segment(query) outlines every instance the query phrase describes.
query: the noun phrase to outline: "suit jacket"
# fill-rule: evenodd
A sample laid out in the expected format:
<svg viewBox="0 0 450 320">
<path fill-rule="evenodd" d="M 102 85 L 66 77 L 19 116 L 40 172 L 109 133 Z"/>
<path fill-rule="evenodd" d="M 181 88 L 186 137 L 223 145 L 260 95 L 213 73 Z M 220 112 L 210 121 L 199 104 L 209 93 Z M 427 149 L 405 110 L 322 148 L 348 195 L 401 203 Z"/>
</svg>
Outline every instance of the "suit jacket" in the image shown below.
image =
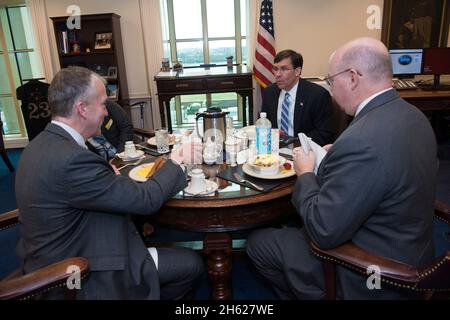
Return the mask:
<svg viewBox="0 0 450 320">
<path fill-rule="evenodd" d="M 115 175 L 107 162 L 94 153 L 79 146 L 67 132 L 57 125 L 51 123 L 27 147 L 22 154 L 16 176 L 16 195 L 19 211 L 19 219 L 22 224 L 22 236 L 17 247 L 17 252 L 24 264 L 24 269 L 27 273 L 60 260 L 73 256 L 83 256 L 89 260 L 91 274 L 82 284 L 82 288 L 76 297 L 90 299 L 159 299 L 159 282 L 156 267 L 130 218 L 130 214 L 148 215 L 158 210 L 162 204 L 186 185 L 184 174 L 180 167 L 169 161 L 150 179 L 144 183 L 137 183 L 126 177 Z"/>
<path fill-rule="evenodd" d="M 300 132 L 303 132 L 310 137 L 317 143 L 321 145 L 332 143 L 333 136 L 332 125 L 332 103 L 329 92 L 321 86 L 300 78 L 298 85 L 295 103 L 294 118 L 294 137 Z M 273 129 L 278 127 L 278 102 L 281 91 L 275 83 L 270 85 L 264 90 L 263 97 L 262 112 L 266 112 L 268 119 L 271 121 Z"/>
<path fill-rule="evenodd" d="M 304 222 L 304 226 L 310 238 L 321 248 L 332 248 L 351 241 L 365 250 L 393 259 L 416 266 L 422 266 L 431 262 L 434 256 L 433 239 L 433 219 L 435 190 L 438 168 L 436 143 L 433 131 L 427 119 L 418 109 L 401 99 L 395 90 L 389 90 L 369 102 L 336 141 L 321 164 L 317 176 L 312 173 L 306 173 L 298 178 L 292 200 Z M 381 299 L 406 297 L 382 282 L 380 290 L 368 290 L 365 283 L 368 278 L 339 267 L 338 272 L 338 293 L 341 298 L 349 299 L 382 298 Z"/>
<path fill-rule="evenodd" d="M 117 152 L 123 152 L 126 141 L 133 141 L 133 126 L 130 118 L 120 105 L 110 100 L 106 100 L 106 106 L 108 114 L 105 118 L 101 128 L 102 135 L 117 149 Z"/>
</svg>

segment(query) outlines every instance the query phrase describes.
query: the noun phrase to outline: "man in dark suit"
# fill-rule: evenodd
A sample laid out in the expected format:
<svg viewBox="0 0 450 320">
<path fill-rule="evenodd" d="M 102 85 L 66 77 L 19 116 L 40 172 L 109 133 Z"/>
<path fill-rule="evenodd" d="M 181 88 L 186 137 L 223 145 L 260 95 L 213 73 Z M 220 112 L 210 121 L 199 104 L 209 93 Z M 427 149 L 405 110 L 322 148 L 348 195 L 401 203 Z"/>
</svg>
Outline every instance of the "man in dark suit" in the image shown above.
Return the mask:
<svg viewBox="0 0 450 320">
<path fill-rule="evenodd" d="M 261 111 L 267 113 L 267 117 L 271 122 L 273 128 L 280 128 L 284 134 L 295 138 L 299 132 L 303 132 L 318 144 L 323 145 L 332 143 L 333 134 L 332 127 L 332 104 L 330 95 L 326 89 L 314 83 L 308 81 L 301 78 L 303 63 L 303 59 L 300 54 L 292 50 L 285 50 L 278 53 L 274 59 L 273 71 L 276 81 L 265 89 L 263 93 L 263 101 Z"/>
<path fill-rule="evenodd" d="M 52 122 L 27 146 L 22 155 L 16 177 L 16 194 L 19 211 L 19 219 L 22 225 L 22 236 L 16 251 L 24 263 L 24 271 L 28 273 L 42 267 L 72 256 L 83 256 L 89 260 L 90 276 L 83 282 L 77 297 L 87 299 L 181 299 L 192 287 L 203 270 L 202 260 L 195 252 L 185 249 L 147 249 L 130 218 L 131 214 L 148 215 L 157 211 L 163 203 L 187 185 L 185 175 L 176 161 L 169 160 L 145 183 L 136 183 L 127 177 L 115 175 L 110 165 L 102 158 L 87 149 L 84 141 L 97 132 L 107 113 L 105 106 L 106 94 L 103 79 L 88 69 L 77 67 L 70 67 L 60 70 L 52 81 L 48 94 L 52 113 Z"/>
<path fill-rule="evenodd" d="M 121 106 L 115 102 L 108 99 L 105 104 L 108 114 L 104 119 L 103 123 L 101 127 L 101 132 L 104 137 L 116 148 L 117 152 L 123 152 L 126 141 L 133 141 L 133 126 L 131 120 L 129 116 Z"/>
<path fill-rule="evenodd" d="M 99 132 L 87 140 L 86 144 L 91 151 L 95 152 L 106 159 L 108 161 L 117 153 L 124 152 L 125 142 L 128 141 L 133 141 L 133 126 L 130 118 L 120 105 L 111 100 L 107 99 L 105 103 L 107 114 L 104 119 L 101 128 L 101 133 Z"/>
<path fill-rule="evenodd" d="M 392 70 L 387 49 L 380 41 L 370 38 L 361 38 L 348 43 L 334 53 L 330 61 L 330 74 L 327 78 L 334 97 L 347 114 L 355 117 L 349 126 L 329 149 L 319 168 L 317 176 L 313 173 L 315 161 L 315 152 L 305 153 L 302 148 L 294 149 L 294 167 L 298 176 L 292 199 L 305 226 L 301 229 L 291 228 L 262 230 L 251 235 L 247 243 L 247 251 L 259 270 L 273 285 L 281 297 L 318 299 L 324 296 L 324 280 L 322 264 L 309 250 L 310 240 L 325 249 L 336 247 L 349 241 L 370 252 L 416 266 L 424 266 L 432 261 L 434 252 L 432 235 L 435 187 L 437 171 L 437 155 L 435 139 L 432 128 L 424 115 L 418 109 L 404 101 L 391 86 Z M 340 299 L 376 299 L 411 298 L 406 292 L 383 283 L 373 289 L 369 284 L 369 275 L 363 276 L 340 267 L 337 270 L 338 289 L 337 294 Z"/>
</svg>

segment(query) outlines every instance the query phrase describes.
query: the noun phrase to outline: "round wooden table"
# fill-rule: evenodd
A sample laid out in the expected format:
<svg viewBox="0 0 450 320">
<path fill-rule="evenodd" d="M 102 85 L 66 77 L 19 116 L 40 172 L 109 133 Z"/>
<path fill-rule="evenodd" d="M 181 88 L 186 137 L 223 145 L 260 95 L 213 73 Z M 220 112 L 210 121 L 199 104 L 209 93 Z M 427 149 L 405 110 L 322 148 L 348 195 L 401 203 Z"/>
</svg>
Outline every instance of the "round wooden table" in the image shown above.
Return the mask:
<svg viewBox="0 0 450 320">
<path fill-rule="evenodd" d="M 296 180 L 295 176 L 288 179 L 279 180 L 280 185 L 270 191 L 262 193 L 241 185 L 220 178 L 216 175 L 227 168 L 226 164 L 212 166 L 202 165 L 203 170 L 207 175 L 209 180 L 215 181 L 219 187 L 213 196 L 195 197 L 186 196 L 182 190 L 167 202 L 163 206 L 158 212 L 150 216 L 143 216 L 135 217 L 141 222 L 146 221 L 159 224 L 174 229 L 204 233 L 203 246 L 203 252 L 207 258 L 207 270 L 210 277 L 212 288 L 212 298 L 219 300 L 232 298 L 231 272 L 232 266 L 231 254 L 232 250 L 232 241 L 230 232 L 242 230 L 246 230 L 273 225 L 284 220 L 291 214 L 295 214 L 296 210 L 291 203 L 291 194 Z"/>
<path fill-rule="evenodd" d="M 272 225 L 284 219 L 289 215 L 295 213 L 295 209 L 290 201 L 293 188 L 296 178 L 289 179 L 271 191 L 263 193 L 217 177 L 218 172 L 226 169 L 227 165 L 208 166 L 204 165 L 203 170 L 208 173 L 209 179 L 215 181 L 220 187 L 213 196 L 197 197 L 186 197 L 182 191 L 168 201 L 155 215 L 151 216 L 152 220 L 162 225 L 172 228 L 205 233 L 203 244 L 203 252 L 207 258 L 207 270 L 212 284 L 212 298 L 219 300 L 232 298 L 231 272 L 232 266 L 232 240 L 229 232 L 250 229 Z"/>
</svg>

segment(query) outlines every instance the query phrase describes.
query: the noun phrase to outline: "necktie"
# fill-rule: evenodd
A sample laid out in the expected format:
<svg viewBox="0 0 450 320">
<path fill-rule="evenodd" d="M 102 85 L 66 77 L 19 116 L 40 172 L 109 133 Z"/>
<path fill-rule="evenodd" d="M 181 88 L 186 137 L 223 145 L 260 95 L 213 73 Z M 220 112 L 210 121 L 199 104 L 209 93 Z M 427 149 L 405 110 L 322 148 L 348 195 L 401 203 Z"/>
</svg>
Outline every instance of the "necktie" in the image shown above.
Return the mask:
<svg viewBox="0 0 450 320">
<path fill-rule="evenodd" d="M 289 93 L 286 93 L 282 104 L 281 117 L 281 127 L 280 129 L 287 135 L 289 131 L 289 115 L 290 101 L 290 97 Z"/>
</svg>

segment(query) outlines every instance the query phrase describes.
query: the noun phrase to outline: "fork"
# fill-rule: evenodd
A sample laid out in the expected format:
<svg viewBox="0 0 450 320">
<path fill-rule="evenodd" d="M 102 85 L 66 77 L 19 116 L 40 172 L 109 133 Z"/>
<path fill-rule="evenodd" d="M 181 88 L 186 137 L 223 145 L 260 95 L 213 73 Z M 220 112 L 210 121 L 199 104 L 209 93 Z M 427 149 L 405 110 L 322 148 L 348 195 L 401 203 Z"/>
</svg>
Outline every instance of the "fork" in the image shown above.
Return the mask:
<svg viewBox="0 0 450 320">
<path fill-rule="evenodd" d="M 119 171 L 123 169 L 124 169 L 124 168 L 132 165 L 135 166 L 139 164 L 143 161 L 144 158 L 142 158 L 138 159 L 138 160 L 134 162 L 128 163 L 116 169 L 119 170 Z"/>
<path fill-rule="evenodd" d="M 263 192 L 264 188 L 248 180 L 242 178 L 242 177 L 239 173 L 235 172 L 233 175 L 239 182 L 248 184 L 252 186 L 256 189 Z"/>
</svg>

